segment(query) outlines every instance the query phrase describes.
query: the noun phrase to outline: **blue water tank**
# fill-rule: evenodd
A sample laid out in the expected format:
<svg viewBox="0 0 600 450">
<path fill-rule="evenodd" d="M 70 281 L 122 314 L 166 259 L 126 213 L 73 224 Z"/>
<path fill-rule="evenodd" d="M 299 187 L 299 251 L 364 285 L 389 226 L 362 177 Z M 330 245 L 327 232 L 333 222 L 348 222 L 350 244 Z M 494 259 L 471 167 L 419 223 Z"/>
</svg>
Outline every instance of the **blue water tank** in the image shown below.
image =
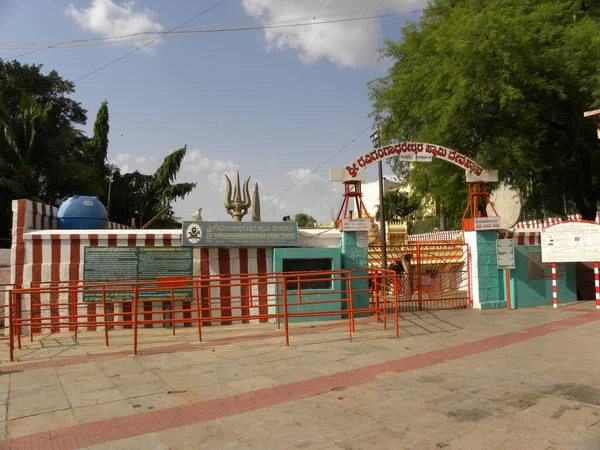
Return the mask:
<svg viewBox="0 0 600 450">
<path fill-rule="evenodd" d="M 106 209 L 103 204 L 99 201 L 98 197 L 92 196 L 83 196 L 75 195 L 63 203 L 59 209 L 57 214 L 58 228 L 66 230 L 81 229 L 107 229 L 108 215 Z"/>
</svg>

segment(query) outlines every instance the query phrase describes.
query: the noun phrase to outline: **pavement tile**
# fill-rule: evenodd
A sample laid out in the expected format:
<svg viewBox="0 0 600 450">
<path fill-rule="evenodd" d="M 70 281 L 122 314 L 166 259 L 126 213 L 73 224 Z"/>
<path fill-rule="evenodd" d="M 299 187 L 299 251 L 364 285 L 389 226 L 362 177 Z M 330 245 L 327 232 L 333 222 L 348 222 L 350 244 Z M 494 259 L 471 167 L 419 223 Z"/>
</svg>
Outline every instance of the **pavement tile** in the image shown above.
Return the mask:
<svg viewBox="0 0 600 450">
<path fill-rule="evenodd" d="M 121 392 L 114 388 L 109 388 L 107 389 L 100 389 L 88 391 L 76 391 L 68 394 L 68 399 L 71 407 L 75 408 L 111 402 L 121 400 L 125 398 Z"/>
<path fill-rule="evenodd" d="M 276 430 L 298 423 L 296 420 L 271 408 L 267 408 L 225 417 L 219 419 L 227 428 L 243 438 L 251 440 L 254 438 L 268 437 Z"/>
<path fill-rule="evenodd" d="M 518 439 L 524 441 L 538 443 L 555 444 L 571 437 L 582 429 L 579 425 L 553 418 L 531 413 L 527 410 L 523 410 L 511 415 L 493 421 L 489 423 L 490 426 Z"/>
<path fill-rule="evenodd" d="M 170 448 L 160 437 L 157 433 L 151 433 L 124 439 L 117 440 L 101 444 L 87 447 L 87 450 L 150 450 L 148 449 L 157 450 L 170 450 Z"/>
<path fill-rule="evenodd" d="M 443 448 L 447 450 L 482 449 L 489 450 L 545 450 L 550 447 L 550 443 L 542 440 L 524 440 L 519 437 L 508 434 L 504 431 L 488 427 L 484 425 L 476 428 L 471 432 L 465 434 L 456 439 L 449 442 Z"/>
<path fill-rule="evenodd" d="M 296 450 L 300 449 L 305 450 L 318 450 L 330 447 L 336 443 L 334 441 L 316 432 L 305 426 L 298 424 L 293 424 L 288 426 L 274 430 L 270 436 L 258 437 L 250 440 L 253 447 L 262 450 Z"/>
<path fill-rule="evenodd" d="M 9 412 L 8 418 L 11 420 L 34 415 L 47 413 L 55 411 L 67 409 L 72 406 L 61 388 L 57 387 L 51 390 L 43 386 L 29 391 L 11 392 L 10 396 L 8 412 Z"/>
<path fill-rule="evenodd" d="M 600 433 L 596 432 L 591 429 L 587 429 L 576 434 L 569 439 L 554 446 L 554 449 L 559 450 L 596 450 L 600 449 Z"/>
<path fill-rule="evenodd" d="M 74 425 L 77 423 L 72 410 L 66 409 L 67 410 L 58 411 L 35 415 L 14 420 L 9 421 L 9 437 L 12 438 L 26 435 L 38 432 L 58 429 Z"/>
<path fill-rule="evenodd" d="M 387 428 L 383 428 L 363 435 L 346 440 L 338 444 L 342 448 L 346 450 L 369 450 L 373 449 L 382 450 L 390 450 L 427 449 L 427 442 L 419 441 L 410 441 L 404 438 L 403 434 Z M 436 444 L 429 442 L 433 446 Z M 428 447 L 433 449 L 435 447 Z"/>
<path fill-rule="evenodd" d="M 72 409 L 73 415 L 77 423 L 85 423 L 130 415 L 135 414 L 136 410 L 125 399 L 96 405 L 85 406 Z"/>
<path fill-rule="evenodd" d="M 351 410 L 347 410 L 336 413 L 327 416 L 326 421 L 319 418 L 306 418 L 300 422 L 308 428 L 339 443 L 346 440 L 384 428 L 384 424 L 378 420 Z"/>
<path fill-rule="evenodd" d="M 215 448 L 222 448 L 222 445 L 231 441 L 239 441 L 240 437 L 230 430 L 219 420 L 215 420 L 207 422 L 185 426 L 169 430 L 157 432 L 164 442 L 172 448 L 177 449 Z"/>
<path fill-rule="evenodd" d="M 121 385 L 117 387 L 119 392 L 123 398 L 133 398 L 160 393 L 166 393 L 173 389 L 168 384 L 161 380 L 153 382 L 148 382 L 136 384 L 131 384 Z"/>
<path fill-rule="evenodd" d="M 387 394 L 371 389 L 360 386 L 353 386 L 340 391 L 331 391 L 321 395 L 318 397 L 344 409 L 348 409 L 367 404 L 379 401 L 390 397 Z"/>
<path fill-rule="evenodd" d="M 313 397 L 300 400 L 294 402 L 281 404 L 272 408 L 275 414 L 280 413 L 285 414 L 289 417 L 300 423 L 307 420 L 307 418 L 314 419 L 320 419 L 324 420 L 329 416 L 343 411 L 344 409 L 339 406 L 334 405 L 318 397 Z"/>
<path fill-rule="evenodd" d="M 132 407 L 136 413 L 141 413 L 153 410 L 157 410 L 174 407 L 185 405 L 189 403 L 184 396 L 186 392 L 179 394 L 173 393 L 175 394 L 162 393 L 126 399 L 124 402 Z"/>
<path fill-rule="evenodd" d="M 266 376 L 262 375 L 250 377 L 224 383 L 226 386 L 240 392 L 247 392 L 271 387 L 279 385 L 281 383 Z"/>
</svg>

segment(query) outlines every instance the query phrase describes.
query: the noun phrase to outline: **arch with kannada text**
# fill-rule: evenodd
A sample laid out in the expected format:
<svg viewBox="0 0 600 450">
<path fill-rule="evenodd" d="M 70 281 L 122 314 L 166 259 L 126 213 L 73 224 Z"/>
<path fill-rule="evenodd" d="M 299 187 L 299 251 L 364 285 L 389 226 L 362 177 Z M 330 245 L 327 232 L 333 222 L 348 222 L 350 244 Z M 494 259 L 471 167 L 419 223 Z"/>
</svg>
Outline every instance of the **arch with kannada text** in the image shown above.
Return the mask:
<svg viewBox="0 0 600 450">
<path fill-rule="evenodd" d="M 478 177 L 484 173 L 484 168 L 471 159 L 456 151 L 442 146 L 432 144 L 415 142 L 405 142 L 403 143 L 393 144 L 375 148 L 357 158 L 345 167 L 346 174 L 346 179 L 350 180 L 356 179 L 361 171 L 382 160 L 397 157 L 400 161 L 411 162 L 428 162 L 435 158 L 444 160 L 462 168 Z"/>
</svg>

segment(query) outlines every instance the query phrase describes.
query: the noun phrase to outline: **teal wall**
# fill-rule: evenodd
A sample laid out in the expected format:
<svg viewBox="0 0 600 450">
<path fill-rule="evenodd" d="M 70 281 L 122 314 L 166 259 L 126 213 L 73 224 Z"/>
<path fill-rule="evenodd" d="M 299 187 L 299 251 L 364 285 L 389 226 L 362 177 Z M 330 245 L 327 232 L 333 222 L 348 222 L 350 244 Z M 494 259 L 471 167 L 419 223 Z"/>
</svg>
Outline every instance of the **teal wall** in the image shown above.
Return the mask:
<svg viewBox="0 0 600 450">
<path fill-rule="evenodd" d="M 301 289 L 301 295 L 302 301 L 308 304 L 289 306 L 288 312 L 314 312 L 332 310 L 341 310 L 346 308 L 345 296 L 341 296 L 339 292 L 344 289 L 341 279 L 337 278 L 332 283 L 331 294 L 324 293 L 324 289 L 315 290 L 305 289 Z M 342 269 L 342 253 L 340 248 L 275 248 L 273 255 L 273 272 L 283 272 L 283 259 L 304 259 L 327 258 L 332 259 L 332 270 L 338 270 Z M 342 315 L 322 315 L 324 316 L 301 317 L 290 317 L 289 322 L 324 320 L 329 320 L 340 319 Z M 288 290 L 287 295 L 288 303 L 294 303 L 298 302 L 298 297 L 295 290 Z M 309 303 L 321 300 L 335 300 L 340 298 L 339 302 L 323 303 Z M 282 287 L 278 286 L 279 294 L 282 294 Z"/>
<path fill-rule="evenodd" d="M 515 308 L 521 308 L 543 306 L 549 306 L 553 304 L 552 285 L 552 279 L 528 280 L 528 258 L 527 256 L 529 252 L 539 252 L 542 247 L 536 246 L 515 246 L 516 268 L 514 272 L 515 296 Z M 576 270 L 575 263 L 565 263 L 565 278 L 557 279 L 558 297 L 558 303 L 564 303 L 571 302 L 577 300 L 577 291 Z"/>
<path fill-rule="evenodd" d="M 357 232 L 344 232 L 342 235 L 342 245 L 341 249 L 342 255 L 342 268 L 346 270 L 359 269 L 364 269 L 368 268 L 368 247 L 357 247 Z M 352 287 L 352 304 L 354 308 L 365 308 L 369 307 L 368 278 L 356 280 L 351 281 Z M 366 270 L 355 270 L 351 273 L 355 276 L 368 276 L 368 269 Z M 358 314 L 355 316 L 359 317 L 362 315 Z"/>
<path fill-rule="evenodd" d="M 497 269 L 496 242 L 498 234 L 496 230 L 488 231 L 476 231 L 477 258 L 477 267 L 476 267 L 479 283 L 479 300 L 481 305 L 481 309 L 506 308 L 506 301 L 504 295 L 503 283 L 502 278 L 503 272 Z"/>
</svg>

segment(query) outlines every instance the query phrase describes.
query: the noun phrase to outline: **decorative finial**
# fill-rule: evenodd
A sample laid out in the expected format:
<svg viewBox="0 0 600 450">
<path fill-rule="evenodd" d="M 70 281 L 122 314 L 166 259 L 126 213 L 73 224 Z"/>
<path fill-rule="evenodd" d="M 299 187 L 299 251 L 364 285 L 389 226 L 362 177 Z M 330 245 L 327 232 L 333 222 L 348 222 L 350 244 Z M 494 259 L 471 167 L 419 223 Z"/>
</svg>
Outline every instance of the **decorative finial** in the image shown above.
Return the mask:
<svg viewBox="0 0 600 450">
<path fill-rule="evenodd" d="M 236 184 L 233 191 L 233 198 L 232 195 L 232 185 L 228 176 L 224 174 L 226 181 L 226 188 L 224 201 L 224 205 L 228 214 L 232 216 L 234 222 L 241 222 L 244 215 L 246 215 L 251 205 L 249 190 L 248 186 L 250 179 L 250 177 L 243 183 L 243 191 L 240 187 L 239 169 L 238 169 Z"/>
<path fill-rule="evenodd" d="M 258 183 L 255 183 L 253 194 L 252 203 L 252 220 L 256 222 L 260 222 L 261 220 L 260 201 Z"/>
<path fill-rule="evenodd" d="M 193 221 L 202 222 L 203 220 L 201 215 L 202 209 L 203 208 L 198 208 L 198 210 L 192 215 L 191 220 Z"/>
</svg>

